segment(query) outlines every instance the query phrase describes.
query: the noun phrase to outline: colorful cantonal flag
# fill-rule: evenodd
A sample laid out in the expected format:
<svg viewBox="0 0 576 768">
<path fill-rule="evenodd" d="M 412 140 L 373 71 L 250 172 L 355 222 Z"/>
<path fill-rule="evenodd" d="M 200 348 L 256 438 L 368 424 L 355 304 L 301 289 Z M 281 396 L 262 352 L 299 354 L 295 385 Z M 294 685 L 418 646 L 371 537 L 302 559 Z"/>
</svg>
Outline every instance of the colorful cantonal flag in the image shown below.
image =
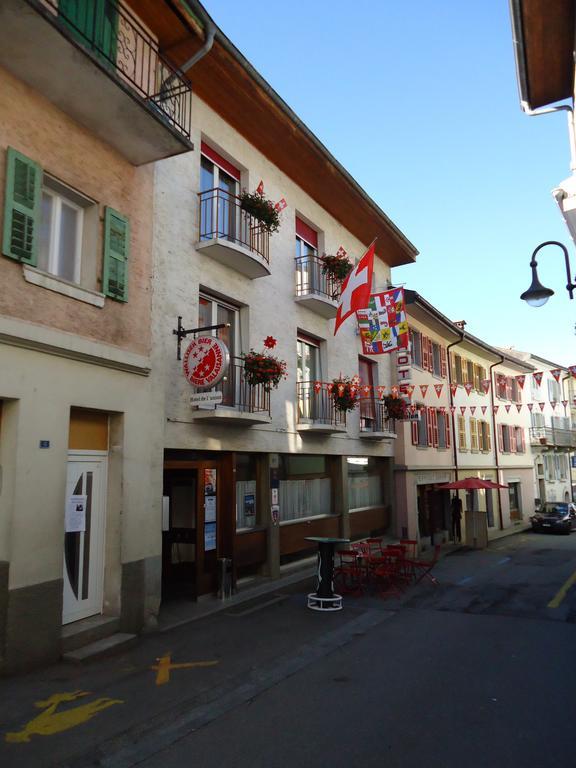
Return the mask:
<svg viewBox="0 0 576 768">
<path fill-rule="evenodd" d="M 343 282 L 337 313 L 334 331 L 334 336 L 343 322 L 351 315 L 359 310 L 364 310 L 370 304 L 370 291 L 372 283 L 373 265 L 376 240 L 370 246 L 358 264 L 349 274 Z"/>
<path fill-rule="evenodd" d="M 363 353 L 369 355 L 389 353 L 398 349 L 408 349 L 409 336 L 405 310 L 404 293 L 403 288 L 398 288 L 370 296 L 369 305 L 356 312 L 362 343 Z"/>
<path fill-rule="evenodd" d="M 544 372 L 535 372 L 532 374 L 537 386 L 540 386 L 542 381 L 543 373 Z"/>
<path fill-rule="evenodd" d="M 558 368 L 556 369 L 552 369 L 551 368 L 550 373 L 554 378 L 556 382 L 560 382 L 559 381 L 562 371 L 562 369 Z"/>
<path fill-rule="evenodd" d="M 441 396 L 443 388 L 443 384 L 437 383 L 433 385 L 438 398 Z"/>
<path fill-rule="evenodd" d="M 525 375 L 517 375 L 515 378 L 520 388 L 523 389 L 525 381 Z"/>
</svg>

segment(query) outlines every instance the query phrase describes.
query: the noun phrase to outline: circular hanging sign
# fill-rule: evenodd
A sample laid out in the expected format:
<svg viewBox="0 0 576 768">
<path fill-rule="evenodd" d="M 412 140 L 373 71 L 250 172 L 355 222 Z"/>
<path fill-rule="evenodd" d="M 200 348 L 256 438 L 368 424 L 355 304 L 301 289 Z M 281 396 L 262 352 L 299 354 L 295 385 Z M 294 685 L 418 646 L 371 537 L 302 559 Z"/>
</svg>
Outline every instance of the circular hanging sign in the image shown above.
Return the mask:
<svg viewBox="0 0 576 768">
<path fill-rule="evenodd" d="M 184 375 L 190 384 L 199 388 L 209 388 L 217 384 L 225 375 L 229 367 L 230 357 L 228 349 L 222 341 L 214 337 L 208 336 L 200 336 L 191 342 L 184 353 L 183 364 Z"/>
</svg>

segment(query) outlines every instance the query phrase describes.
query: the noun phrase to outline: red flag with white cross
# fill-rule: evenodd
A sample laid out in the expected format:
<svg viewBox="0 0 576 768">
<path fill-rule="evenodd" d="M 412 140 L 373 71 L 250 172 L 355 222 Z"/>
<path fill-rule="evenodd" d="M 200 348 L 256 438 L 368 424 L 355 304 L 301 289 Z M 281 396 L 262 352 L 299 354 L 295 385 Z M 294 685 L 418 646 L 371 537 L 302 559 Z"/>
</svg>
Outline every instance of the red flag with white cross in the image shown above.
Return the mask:
<svg viewBox="0 0 576 768">
<path fill-rule="evenodd" d="M 334 336 L 344 321 L 358 310 L 365 309 L 369 305 L 372 281 L 374 256 L 376 240 L 374 240 L 356 267 L 347 276 L 342 286 L 334 330 Z"/>
</svg>

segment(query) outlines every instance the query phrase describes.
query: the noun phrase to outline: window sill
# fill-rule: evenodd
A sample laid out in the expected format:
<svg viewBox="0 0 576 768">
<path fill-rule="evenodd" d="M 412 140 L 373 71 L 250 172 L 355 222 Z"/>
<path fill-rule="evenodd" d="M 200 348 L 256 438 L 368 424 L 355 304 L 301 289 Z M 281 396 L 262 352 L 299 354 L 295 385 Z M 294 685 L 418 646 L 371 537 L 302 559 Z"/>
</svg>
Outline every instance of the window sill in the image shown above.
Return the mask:
<svg viewBox="0 0 576 768">
<path fill-rule="evenodd" d="M 105 305 L 105 298 L 104 294 L 98 292 L 83 288 L 78 285 L 37 269 L 28 265 L 23 265 L 23 273 L 25 281 L 85 303 L 101 308 Z"/>
</svg>

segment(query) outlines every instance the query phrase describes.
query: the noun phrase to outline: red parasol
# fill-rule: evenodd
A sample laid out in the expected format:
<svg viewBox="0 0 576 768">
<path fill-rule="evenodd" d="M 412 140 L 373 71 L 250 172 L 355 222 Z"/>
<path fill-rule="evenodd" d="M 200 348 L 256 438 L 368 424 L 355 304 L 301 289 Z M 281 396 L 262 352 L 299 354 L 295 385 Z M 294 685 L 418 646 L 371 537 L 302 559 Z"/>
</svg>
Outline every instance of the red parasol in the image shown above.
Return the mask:
<svg viewBox="0 0 576 768">
<path fill-rule="evenodd" d="M 435 486 L 438 489 L 463 490 L 494 489 L 503 488 L 508 488 L 508 485 L 499 484 L 489 480 L 485 480 L 475 477 L 466 477 L 464 479 Z"/>
</svg>

